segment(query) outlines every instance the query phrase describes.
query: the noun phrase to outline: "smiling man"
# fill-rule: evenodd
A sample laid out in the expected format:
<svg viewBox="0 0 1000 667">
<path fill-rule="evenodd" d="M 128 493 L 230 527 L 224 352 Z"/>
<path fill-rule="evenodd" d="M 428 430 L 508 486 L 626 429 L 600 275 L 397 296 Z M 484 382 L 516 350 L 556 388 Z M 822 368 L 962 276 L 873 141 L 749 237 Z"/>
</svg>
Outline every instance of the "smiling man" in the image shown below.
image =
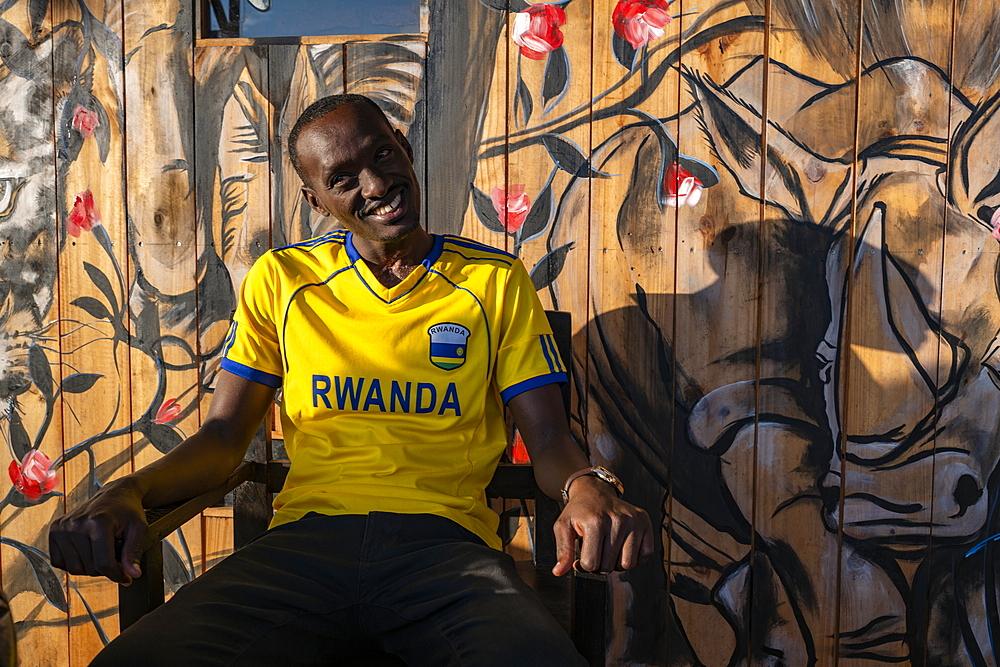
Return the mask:
<svg viewBox="0 0 1000 667">
<path fill-rule="evenodd" d="M 647 559 L 652 551 L 651 526 L 646 514 L 619 499 L 616 478 L 590 464 L 568 433 L 558 385 L 567 377 L 525 267 L 511 255 L 460 237 L 429 235 L 420 224 L 420 195 L 409 144 L 368 98 L 346 95 L 324 98 L 306 109 L 290 135 L 291 157 L 303 181 L 303 196 L 317 212 L 334 217 L 343 228 L 321 237 L 266 253 L 248 273 L 224 352 L 223 371 L 207 420 L 197 433 L 154 464 L 117 481 L 55 523 L 50 534 L 53 563 L 74 573 L 100 574 L 123 583 L 138 575 L 136 549 L 146 528 L 142 509 L 189 497 L 220 484 L 239 463 L 278 386 L 283 390 L 282 423 L 291 467 L 269 531 L 190 584 L 111 643 L 93 665 L 372 665 L 372 653 L 389 652 L 410 666 L 582 665 L 569 639 L 517 575 L 496 534 L 497 516 L 486 506 L 485 488 L 505 447 L 503 405 L 512 411 L 532 458 L 537 480 L 544 493 L 567 500 L 556 527 L 559 576 L 572 569 L 574 540 L 581 539 L 581 567 L 588 570 L 627 569 Z M 113 539 L 124 538 L 123 563 L 114 561 Z"/>
</svg>

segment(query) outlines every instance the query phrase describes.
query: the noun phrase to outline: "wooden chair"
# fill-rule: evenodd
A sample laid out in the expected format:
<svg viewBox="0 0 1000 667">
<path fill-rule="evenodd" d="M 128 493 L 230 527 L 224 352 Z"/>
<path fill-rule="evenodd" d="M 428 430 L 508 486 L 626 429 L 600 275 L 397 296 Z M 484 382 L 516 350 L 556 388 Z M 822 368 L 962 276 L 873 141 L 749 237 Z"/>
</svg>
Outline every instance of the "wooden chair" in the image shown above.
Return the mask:
<svg viewBox="0 0 1000 667">
<path fill-rule="evenodd" d="M 272 460 L 270 439 L 263 425 L 250 445 L 246 459 L 222 485 L 193 499 L 146 511 L 149 529 L 143 541 L 140 565 L 143 575 L 127 587 L 119 586 L 119 615 L 121 631 L 164 602 L 163 540 L 201 512 L 223 500 L 228 493 L 233 492 L 233 515 L 234 547 L 238 549 L 267 529 L 272 513 L 272 494 L 280 491 L 288 472 L 288 460 Z M 552 527 L 560 512 L 559 503 L 543 494 L 537 485 L 530 465 L 501 463 L 487 489 L 488 498 L 534 500 L 534 520 L 528 523 L 532 530 L 533 572 L 521 572 L 557 619 L 567 626 L 575 645 L 592 667 L 604 665 L 606 638 L 606 577 L 576 572 L 561 578 L 554 577 L 550 571 L 556 562 L 555 543 Z M 571 323 L 569 313 L 546 311 L 562 358 L 571 359 Z M 568 385 L 562 389 L 568 416 L 570 389 Z"/>
</svg>

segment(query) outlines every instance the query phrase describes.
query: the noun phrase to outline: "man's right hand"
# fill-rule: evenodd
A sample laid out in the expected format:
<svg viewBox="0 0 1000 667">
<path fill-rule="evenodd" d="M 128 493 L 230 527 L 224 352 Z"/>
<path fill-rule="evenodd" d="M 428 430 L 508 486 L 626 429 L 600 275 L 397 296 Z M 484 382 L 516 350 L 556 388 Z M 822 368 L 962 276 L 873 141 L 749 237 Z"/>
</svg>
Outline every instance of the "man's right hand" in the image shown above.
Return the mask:
<svg viewBox="0 0 1000 667">
<path fill-rule="evenodd" d="M 73 574 L 96 576 L 105 576 L 115 582 L 126 585 L 141 575 L 139 564 L 141 542 L 148 528 L 142 503 L 142 498 L 129 479 L 125 478 L 108 484 L 92 498 L 54 521 L 50 526 L 49 547 L 52 565 Z M 116 558 L 115 541 L 122 540 L 121 561 Z"/>
<path fill-rule="evenodd" d="M 275 389 L 221 370 L 218 378 L 208 414 L 200 429 L 165 455 L 132 474 L 109 483 L 90 499 L 53 522 L 50 529 L 50 552 L 52 564 L 73 574 L 102 575 L 124 585 L 141 575 L 138 565 L 140 546 L 148 528 L 143 507 L 160 507 L 170 503 L 195 497 L 223 483 L 242 460 L 253 436 L 273 402 Z M 115 556 L 115 539 L 123 541 L 120 563 Z"/>
</svg>

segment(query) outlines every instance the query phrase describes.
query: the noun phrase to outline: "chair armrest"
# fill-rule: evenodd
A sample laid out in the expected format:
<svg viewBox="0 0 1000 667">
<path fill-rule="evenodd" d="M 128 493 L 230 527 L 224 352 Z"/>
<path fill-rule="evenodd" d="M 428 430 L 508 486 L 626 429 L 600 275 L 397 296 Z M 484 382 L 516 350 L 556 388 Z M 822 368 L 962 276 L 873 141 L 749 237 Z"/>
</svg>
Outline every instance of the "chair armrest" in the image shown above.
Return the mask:
<svg viewBox="0 0 1000 667">
<path fill-rule="evenodd" d="M 215 504 L 238 486 L 247 481 L 261 481 L 266 479 L 266 467 L 256 462 L 244 461 L 221 485 L 196 497 L 168 505 L 146 510 L 146 516 L 149 527 L 141 545 L 141 552 L 145 552 L 160 542 L 173 532 L 192 519 L 205 509 Z"/>
</svg>

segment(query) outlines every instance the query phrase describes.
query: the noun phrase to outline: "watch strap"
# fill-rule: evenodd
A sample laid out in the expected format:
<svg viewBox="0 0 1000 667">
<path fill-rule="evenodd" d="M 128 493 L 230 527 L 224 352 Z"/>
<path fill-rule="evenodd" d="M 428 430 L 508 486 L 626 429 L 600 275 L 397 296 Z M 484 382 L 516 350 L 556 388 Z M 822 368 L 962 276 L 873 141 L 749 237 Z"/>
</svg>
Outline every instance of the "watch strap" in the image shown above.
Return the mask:
<svg viewBox="0 0 1000 667">
<path fill-rule="evenodd" d="M 624 489 L 622 484 L 618 477 L 609 470 L 601 466 L 593 466 L 595 467 L 586 468 L 573 473 L 568 477 L 561 490 L 561 495 L 564 502 L 569 502 L 569 490 L 572 483 L 580 477 L 587 476 L 593 476 L 615 487 L 616 491 L 620 497 L 623 495 Z"/>
</svg>

